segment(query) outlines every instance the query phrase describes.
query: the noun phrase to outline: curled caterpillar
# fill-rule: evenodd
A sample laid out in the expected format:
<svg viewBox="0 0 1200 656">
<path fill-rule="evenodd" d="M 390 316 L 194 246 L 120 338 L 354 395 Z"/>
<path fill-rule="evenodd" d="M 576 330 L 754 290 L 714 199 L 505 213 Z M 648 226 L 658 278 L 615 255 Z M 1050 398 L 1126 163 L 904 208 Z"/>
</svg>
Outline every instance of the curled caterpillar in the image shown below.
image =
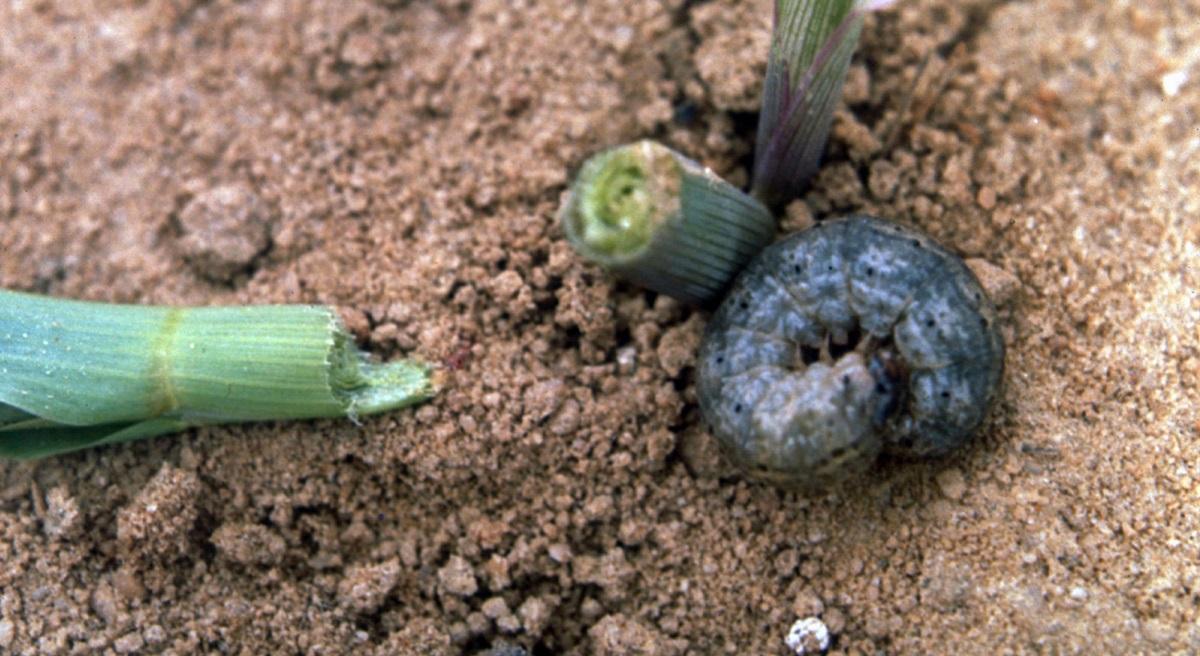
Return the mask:
<svg viewBox="0 0 1200 656">
<path fill-rule="evenodd" d="M 823 222 L 779 241 L 756 258 L 740 276 L 707 327 L 699 355 L 698 393 L 702 414 L 724 451 L 751 476 L 787 487 L 815 487 L 867 467 L 881 451 L 906 456 L 940 456 L 965 442 L 982 422 L 997 393 L 1003 370 L 1004 347 L 997 328 L 994 308 L 970 270 L 956 257 L 922 234 L 879 219 L 861 215 Z"/>
</svg>

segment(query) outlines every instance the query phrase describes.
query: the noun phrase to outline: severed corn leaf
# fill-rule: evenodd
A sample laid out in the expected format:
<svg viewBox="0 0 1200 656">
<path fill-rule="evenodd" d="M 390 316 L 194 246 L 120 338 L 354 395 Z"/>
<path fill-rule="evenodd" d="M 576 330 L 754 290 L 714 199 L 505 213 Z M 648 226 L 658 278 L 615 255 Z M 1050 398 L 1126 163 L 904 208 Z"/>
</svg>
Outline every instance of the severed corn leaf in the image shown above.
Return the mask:
<svg viewBox="0 0 1200 656">
<path fill-rule="evenodd" d="M 407 406 L 429 398 L 434 392 L 431 367 L 414 361 L 373 364 L 359 351 L 330 307 L 294 305 L 188 308 L 107 304 L 55 299 L 0 289 L 0 457 L 36 458 L 88 447 L 156 436 L 193 426 L 248 421 L 329 417 L 355 417 Z"/>
<path fill-rule="evenodd" d="M 774 239 L 775 219 L 764 205 L 692 160 L 657 142 L 645 140 L 601 152 L 585 163 L 559 216 L 571 244 L 588 259 L 627 279 L 687 303 L 705 305 L 718 299 L 744 265 Z"/>
</svg>

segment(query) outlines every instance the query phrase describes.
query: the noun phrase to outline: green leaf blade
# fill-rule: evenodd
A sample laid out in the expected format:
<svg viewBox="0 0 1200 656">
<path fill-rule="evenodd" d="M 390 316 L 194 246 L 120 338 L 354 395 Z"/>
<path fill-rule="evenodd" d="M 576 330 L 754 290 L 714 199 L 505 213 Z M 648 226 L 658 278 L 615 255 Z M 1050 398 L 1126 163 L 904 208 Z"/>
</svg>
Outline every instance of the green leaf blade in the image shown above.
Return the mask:
<svg viewBox="0 0 1200 656">
<path fill-rule="evenodd" d="M 177 419 L 164 419 L 160 418 L 132 423 L 107 424 L 95 426 L 53 426 L 11 434 L 0 431 L 0 458 L 23 460 L 36 459 L 103 445 L 154 437 L 186 429 L 190 425 Z"/>
<path fill-rule="evenodd" d="M 192 308 L 116 305 L 52 299 L 0 289 L 0 457 L 35 458 L 110 443 L 151 437 L 191 426 L 246 421 L 360 416 L 402 407 L 431 398 L 437 387 L 431 366 L 409 361 L 372 365 L 359 350 L 330 307 L 298 305 Z"/>
<path fill-rule="evenodd" d="M 865 13 L 891 5 L 894 0 L 776 0 L 776 14 L 757 135 L 752 189 L 754 195 L 772 207 L 780 207 L 798 196 L 816 172 L 823 153 L 849 65 L 857 45 Z"/>
<path fill-rule="evenodd" d="M 240 421 L 345 416 L 347 404 L 339 398 L 330 384 L 331 352 L 334 346 L 333 333 L 340 328 L 332 311 L 328 308 L 313 306 L 259 306 L 255 307 L 199 308 L 190 310 L 186 321 L 179 324 L 168 351 L 170 375 L 164 382 L 181 416 L 208 421 Z"/>
<path fill-rule="evenodd" d="M 151 365 L 151 335 L 167 314 L 163 308 L 145 308 L 130 312 L 130 306 L 106 305 L 75 301 L 58 301 L 51 309 L 41 297 L 4 291 L 0 308 L 0 402 L 59 423 L 77 425 L 135 420 L 154 412 L 154 384 L 144 375 Z"/>
</svg>

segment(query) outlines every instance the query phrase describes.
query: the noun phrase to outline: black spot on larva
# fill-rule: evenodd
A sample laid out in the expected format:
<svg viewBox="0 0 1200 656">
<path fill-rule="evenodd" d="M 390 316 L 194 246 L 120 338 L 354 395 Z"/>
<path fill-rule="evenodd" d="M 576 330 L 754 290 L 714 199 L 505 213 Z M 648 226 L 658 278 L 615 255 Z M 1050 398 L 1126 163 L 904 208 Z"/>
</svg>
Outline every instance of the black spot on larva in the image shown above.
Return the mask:
<svg viewBox="0 0 1200 656">
<path fill-rule="evenodd" d="M 702 345 L 696 388 L 704 420 L 728 455 L 752 476 L 786 486 L 816 488 L 847 472 L 864 470 L 882 450 L 908 456 L 941 455 L 966 441 L 982 422 L 1002 377 L 1004 345 L 997 332 L 994 310 L 971 272 L 956 257 L 920 234 L 871 217 L 855 216 L 821 223 L 769 246 L 734 284 L 728 300 L 714 313 Z M 843 260 L 800 264 L 811 253 L 831 253 Z M 769 280 L 782 281 L 792 294 L 759 291 Z M 738 329 L 760 338 L 727 340 L 727 331 Z M 889 262 L 886 276 L 873 265 L 879 256 Z M 823 296 L 812 299 L 799 290 L 820 288 Z M 756 302 L 755 313 L 746 313 L 751 298 Z M 738 362 L 742 370 L 730 371 L 728 362 Z M 723 350 L 736 343 L 736 353 Z"/>
</svg>

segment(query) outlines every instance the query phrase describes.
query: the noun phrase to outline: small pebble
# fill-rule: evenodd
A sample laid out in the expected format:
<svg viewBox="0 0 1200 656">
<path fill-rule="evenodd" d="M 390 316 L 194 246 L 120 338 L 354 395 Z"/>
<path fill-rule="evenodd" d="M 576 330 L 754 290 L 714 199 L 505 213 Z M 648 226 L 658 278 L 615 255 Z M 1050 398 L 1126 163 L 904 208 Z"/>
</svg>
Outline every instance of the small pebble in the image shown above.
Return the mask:
<svg viewBox="0 0 1200 656">
<path fill-rule="evenodd" d="M 148 644 L 159 644 L 165 641 L 166 637 L 165 629 L 158 624 L 149 626 L 143 633 L 143 637 Z"/>
<path fill-rule="evenodd" d="M 8 647 L 12 642 L 15 636 L 15 628 L 13 622 L 6 620 L 0 620 L 0 647 Z"/>
<path fill-rule="evenodd" d="M 541 634 L 550 618 L 551 611 L 546 602 L 537 597 L 532 597 L 523 602 L 518 610 L 522 625 L 527 633 L 536 636 Z"/>
<path fill-rule="evenodd" d="M 485 616 L 494 620 L 504 616 L 510 614 L 510 610 L 505 600 L 501 597 L 497 596 L 489 599 L 484 602 L 481 609 Z"/>
<path fill-rule="evenodd" d="M 223 525 L 212 534 L 211 541 L 221 555 L 234 562 L 245 565 L 275 565 L 281 560 L 286 550 L 286 544 L 282 538 L 267 527 L 249 523 L 231 522 Z"/>
<path fill-rule="evenodd" d="M 783 234 L 788 234 L 806 229 L 814 225 L 816 221 L 811 208 L 802 200 L 795 200 L 786 207 L 783 221 L 782 230 Z"/>
<path fill-rule="evenodd" d="M 815 617 L 809 617 L 797 621 L 793 624 L 785 639 L 786 645 L 798 656 L 809 654 L 823 653 L 829 648 L 831 640 L 829 629 L 821 620 Z"/>
<path fill-rule="evenodd" d="M 360 613 L 372 613 L 378 609 L 398 582 L 401 569 L 397 558 L 382 563 L 358 565 L 347 569 L 344 577 L 338 586 L 338 598 L 342 606 Z"/>
<path fill-rule="evenodd" d="M 950 500 L 961 500 L 965 493 L 966 489 L 966 482 L 963 474 L 958 468 L 949 468 L 939 473 L 936 477 L 936 481 L 943 495 Z"/>
<path fill-rule="evenodd" d="M 1019 290 L 1021 286 L 1019 279 L 1011 273 L 981 258 L 966 259 L 965 264 L 971 269 L 988 295 L 996 305 L 1002 306 L 1010 302 Z"/>
<path fill-rule="evenodd" d="M 625 376 L 636 372 L 637 356 L 637 348 L 631 345 L 618 349 L 616 357 L 618 368 L 618 372 Z"/>
<path fill-rule="evenodd" d="M 478 583 L 470 566 L 465 559 L 459 556 L 452 556 L 445 567 L 438 570 L 438 579 L 444 591 L 453 595 L 465 597 L 473 595 L 478 589 Z"/>
<path fill-rule="evenodd" d="M 43 521 L 43 530 L 46 535 L 52 538 L 70 538 L 79 530 L 80 515 L 77 502 L 64 486 L 56 486 L 46 493 L 46 511 Z"/>
<path fill-rule="evenodd" d="M 237 273 L 248 268 L 254 259 L 268 248 L 270 241 L 270 211 L 264 202 L 246 185 L 237 184 L 219 186 L 199 193 L 179 213 L 178 222 L 182 232 L 180 247 L 185 258 L 199 276 L 220 282 L 230 281 Z"/>
<path fill-rule="evenodd" d="M 117 639 L 114 643 L 113 647 L 116 652 L 120 654 L 129 654 L 134 653 L 142 649 L 144 642 L 141 634 L 135 631 L 127 634 Z"/>
</svg>

